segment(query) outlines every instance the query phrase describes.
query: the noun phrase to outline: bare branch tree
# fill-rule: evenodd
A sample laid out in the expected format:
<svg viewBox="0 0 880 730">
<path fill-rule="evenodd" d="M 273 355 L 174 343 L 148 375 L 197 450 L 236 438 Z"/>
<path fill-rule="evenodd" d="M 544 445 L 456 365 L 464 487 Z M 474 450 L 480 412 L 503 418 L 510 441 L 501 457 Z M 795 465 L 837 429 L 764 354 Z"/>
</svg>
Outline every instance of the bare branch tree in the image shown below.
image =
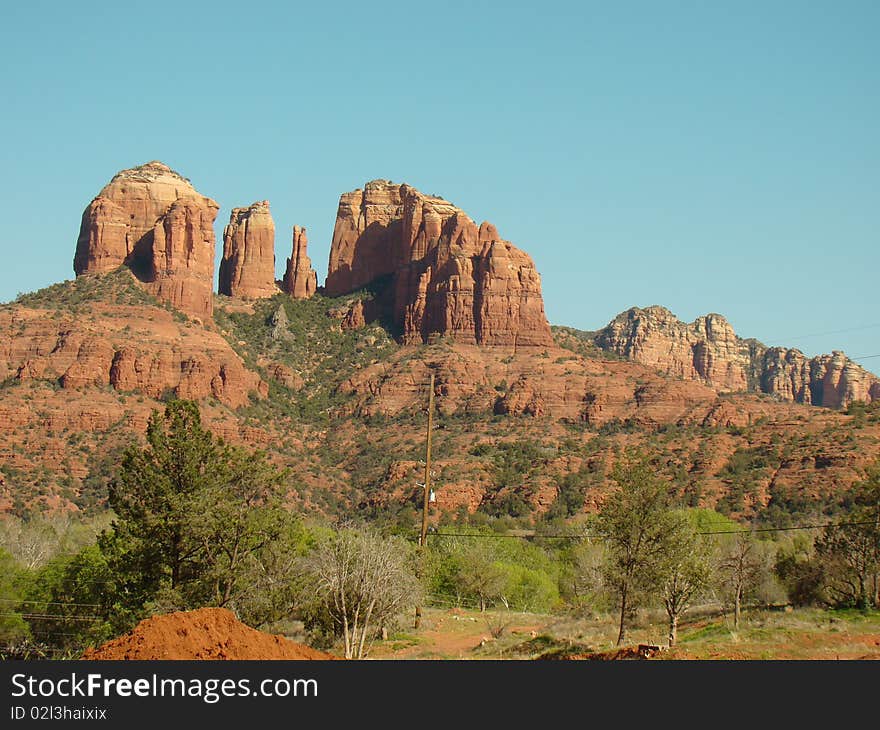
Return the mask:
<svg viewBox="0 0 880 730">
<path fill-rule="evenodd" d="M 662 580 L 660 592 L 668 618 L 668 638 L 669 648 L 674 647 L 677 641 L 677 631 L 680 618 L 689 608 L 693 599 L 708 586 L 710 575 L 708 546 L 683 515 L 676 539 L 671 540 L 661 568 Z"/>
<path fill-rule="evenodd" d="M 384 538 L 371 528 L 345 528 L 320 545 L 313 554 L 304 559 L 302 564 L 308 576 L 312 577 L 314 590 L 342 639 L 346 658 L 362 659 L 369 651 L 368 639 L 372 640 L 378 626 L 389 626 L 396 617 L 416 603 L 419 596 L 420 588 L 409 561 L 409 545 L 396 538 Z"/>
<path fill-rule="evenodd" d="M 748 592 L 756 588 L 767 569 L 766 557 L 760 549 L 753 535 L 749 533 L 741 533 L 723 547 L 718 567 L 722 590 L 731 597 L 734 609 L 734 630 L 738 630 L 740 622 L 743 601 Z"/>
</svg>

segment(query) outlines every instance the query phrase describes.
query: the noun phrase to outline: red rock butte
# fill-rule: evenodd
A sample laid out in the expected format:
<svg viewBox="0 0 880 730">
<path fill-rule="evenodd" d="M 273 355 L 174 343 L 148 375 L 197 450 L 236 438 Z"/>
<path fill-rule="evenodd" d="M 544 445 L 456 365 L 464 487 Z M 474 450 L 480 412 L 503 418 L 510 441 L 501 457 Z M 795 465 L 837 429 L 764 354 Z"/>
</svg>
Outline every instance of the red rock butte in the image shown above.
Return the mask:
<svg viewBox="0 0 880 730">
<path fill-rule="evenodd" d="M 223 254 L 219 269 L 219 293 L 234 297 L 252 299 L 271 297 L 279 291 L 275 281 L 275 226 L 270 212 L 269 201 L 259 201 L 247 207 L 234 208 L 231 213 L 230 220 L 224 230 L 223 239 L 224 243 Z"/>
<path fill-rule="evenodd" d="M 554 343 L 545 313 L 539 276 L 529 256 L 502 238 L 490 223 L 478 225 L 461 210 L 442 198 L 425 195 L 412 187 L 376 179 L 357 190 L 341 195 L 331 247 L 325 292 L 330 296 L 341 296 L 382 281 L 389 289 L 393 319 L 405 343 L 427 342 L 431 335 L 442 335 L 460 343 L 512 347 L 549 347 Z"/>
<path fill-rule="evenodd" d="M 75 275 L 106 273 L 126 264 L 154 295 L 186 313 L 208 320 L 214 311 L 212 299 L 215 241 L 213 226 L 219 207 L 215 201 L 198 193 L 189 181 L 160 162 L 155 161 L 117 173 L 84 210 L 74 261 Z"/>
</svg>

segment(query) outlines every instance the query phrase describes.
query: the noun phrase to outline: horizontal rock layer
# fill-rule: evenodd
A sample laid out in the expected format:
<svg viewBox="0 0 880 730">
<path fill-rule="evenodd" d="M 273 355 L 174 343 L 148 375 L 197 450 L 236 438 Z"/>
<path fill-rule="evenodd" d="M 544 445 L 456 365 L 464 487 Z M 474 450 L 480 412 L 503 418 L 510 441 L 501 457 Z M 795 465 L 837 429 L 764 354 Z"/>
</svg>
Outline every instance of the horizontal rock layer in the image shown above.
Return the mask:
<svg viewBox="0 0 880 730">
<path fill-rule="evenodd" d="M 238 356 L 220 335 L 198 327 L 185 327 L 164 310 L 145 307 L 107 308 L 106 317 L 97 312 L 86 319 L 69 316 L 47 318 L 40 309 L 0 310 L 0 331 L 10 333 L 0 338 L 0 379 L 50 381 L 65 389 L 83 389 L 91 386 L 108 387 L 121 392 L 136 392 L 158 399 L 170 393 L 182 398 L 215 398 L 231 408 L 248 404 L 250 393 L 266 393 L 266 386 L 256 374 L 248 370 Z"/>
</svg>

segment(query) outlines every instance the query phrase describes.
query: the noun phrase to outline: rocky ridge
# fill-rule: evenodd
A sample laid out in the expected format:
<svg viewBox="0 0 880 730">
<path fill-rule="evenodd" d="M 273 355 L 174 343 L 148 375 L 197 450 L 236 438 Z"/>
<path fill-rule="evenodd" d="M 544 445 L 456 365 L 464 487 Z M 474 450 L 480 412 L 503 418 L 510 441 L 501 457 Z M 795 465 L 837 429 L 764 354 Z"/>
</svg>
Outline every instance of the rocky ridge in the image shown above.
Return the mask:
<svg viewBox="0 0 880 730">
<path fill-rule="evenodd" d="M 77 251 L 78 278 L 0 307 L 0 510 L 41 501 L 49 508 L 71 509 L 89 502 L 103 454 L 143 432 L 150 411 L 172 396 L 197 399 L 212 430 L 230 441 L 258 445 L 299 475 L 291 500 L 307 507 L 348 510 L 412 498 L 414 465 L 423 449 L 423 411 L 430 372 L 436 374 L 438 492 L 441 509 L 482 509 L 505 491 L 521 491 L 539 512 L 549 507 L 565 475 L 600 474 L 584 505 L 594 508 L 603 498 L 601 474 L 624 446 L 669 443 L 659 467 L 693 492 L 695 502 L 711 505 L 739 489 L 749 508 L 836 492 L 856 481 L 880 444 L 880 412 L 833 412 L 800 404 L 842 408 L 856 400 L 878 399 L 876 379 L 840 353 L 817 358 L 739 338 L 721 315 L 709 315 L 687 325 L 659 306 L 623 313 L 601 332 L 590 334 L 586 356 L 553 345 L 543 311 L 540 283 L 530 258 L 503 240 L 489 223 L 478 226 L 450 202 L 380 180 L 341 197 L 327 294 L 346 294 L 336 301 L 314 295 L 318 283 L 306 251 L 305 230 L 296 226 L 282 289 L 299 300 L 216 297 L 216 321 L 207 329 L 147 296 L 133 276 L 173 307 L 186 306 L 190 275 L 165 277 L 179 292 L 150 281 L 143 266 L 170 250 L 179 265 L 175 243 L 193 237 L 205 202 L 185 179 L 156 162 L 118 174 L 88 210 Z M 540 444 L 551 456 L 531 482 L 497 487 L 490 463 L 473 448 L 515 442 Z M 233 215 L 229 240 L 237 246 L 239 281 L 252 285 L 250 262 L 267 260 L 242 255 L 260 231 L 250 223 L 263 214 L 260 202 Z M 761 478 L 744 487 L 725 465 L 753 452 Z M 390 312 L 399 331 L 396 344 L 376 322 Z"/>
<path fill-rule="evenodd" d="M 593 342 L 599 349 L 654 368 L 665 375 L 699 381 L 723 392 L 749 391 L 765 393 L 783 400 L 832 408 L 844 408 L 854 401 L 870 402 L 880 398 L 880 380 L 840 352 L 808 358 L 800 350 L 766 346 L 755 340 L 738 337 L 729 322 L 720 314 L 708 314 L 688 324 L 680 320 L 663 306 L 652 306 L 643 309 L 633 308 L 622 313 L 594 335 Z"/>
</svg>

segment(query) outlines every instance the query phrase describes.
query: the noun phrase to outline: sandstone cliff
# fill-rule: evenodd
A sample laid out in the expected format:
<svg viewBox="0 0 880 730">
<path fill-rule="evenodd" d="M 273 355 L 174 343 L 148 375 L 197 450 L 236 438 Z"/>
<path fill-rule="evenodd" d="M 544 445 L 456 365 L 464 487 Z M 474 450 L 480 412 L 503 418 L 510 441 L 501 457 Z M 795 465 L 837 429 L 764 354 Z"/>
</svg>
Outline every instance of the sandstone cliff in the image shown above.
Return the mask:
<svg viewBox="0 0 880 730">
<path fill-rule="evenodd" d="M 304 299 L 312 297 L 317 289 L 317 274 L 312 268 L 311 261 L 307 254 L 307 243 L 306 228 L 294 225 L 293 230 L 292 255 L 287 260 L 286 269 L 282 284 L 282 289 L 296 299 Z"/>
<path fill-rule="evenodd" d="M 388 284 L 391 315 L 405 343 L 425 342 L 432 335 L 444 335 L 460 343 L 514 347 L 545 347 L 553 344 L 544 309 L 539 276 L 529 256 L 501 238 L 493 225 L 485 223 L 478 227 L 464 212 L 442 198 L 425 195 L 411 187 L 376 179 L 361 189 L 341 195 L 331 246 L 326 291 L 331 296 L 339 296 L 370 285 Z"/>
<path fill-rule="evenodd" d="M 642 309 L 634 308 L 621 314 L 594 336 L 594 344 L 601 349 L 652 367 L 666 375 L 701 381 L 721 391 L 750 391 L 767 393 L 783 400 L 841 409 L 856 400 L 868 402 L 880 398 L 880 380 L 840 352 L 808 358 L 797 349 L 768 348 L 759 342 L 738 337 L 727 320 L 719 314 L 709 314 L 689 324 L 680 321 L 668 310 L 658 305 Z"/>
<path fill-rule="evenodd" d="M 233 408 L 247 404 L 251 393 L 266 394 L 266 385 L 257 374 L 247 369 L 241 359 L 219 334 L 199 327 L 180 323 L 167 310 L 144 306 L 106 306 L 97 304 L 88 317 L 42 309 L 20 307 L 0 309 L 0 331 L 11 333 L 0 338 L 0 380 L 11 379 L 15 382 L 50 382 L 67 391 L 95 387 L 142 394 L 157 399 L 171 393 L 180 398 L 204 399 L 212 397 Z"/>
<path fill-rule="evenodd" d="M 14 504 L 41 504 L 50 509 L 78 509 L 104 498 L 85 482 L 99 461 L 116 467 L 119 448 L 144 431 L 152 409 L 163 407 L 161 402 L 172 397 L 196 399 L 215 432 L 231 442 L 266 443 L 266 434 L 235 418 L 235 410 L 267 395 L 269 386 L 257 372 L 249 369 L 217 327 L 206 328 L 157 303 L 128 268 L 122 267 L 108 274 L 83 276 L 22 297 L 0 309 L 0 463 L 16 470 L 16 486 L 12 493 L 0 494 L 0 512 Z M 247 309 L 252 304 L 227 300 Z"/>
<path fill-rule="evenodd" d="M 273 296 L 279 291 L 275 283 L 275 229 L 268 201 L 259 201 L 248 207 L 234 208 L 231 213 L 229 222 L 223 231 L 224 248 L 219 270 L 219 293 L 240 298 L 254 299 Z"/>
<path fill-rule="evenodd" d="M 215 238 L 212 224 L 220 207 L 216 202 L 198 193 L 189 181 L 159 161 L 118 172 L 84 211 L 74 261 L 75 275 L 108 273 L 122 265 L 128 265 L 152 293 L 181 310 L 202 319 L 210 318 L 213 310 L 212 300 Z"/>
</svg>

